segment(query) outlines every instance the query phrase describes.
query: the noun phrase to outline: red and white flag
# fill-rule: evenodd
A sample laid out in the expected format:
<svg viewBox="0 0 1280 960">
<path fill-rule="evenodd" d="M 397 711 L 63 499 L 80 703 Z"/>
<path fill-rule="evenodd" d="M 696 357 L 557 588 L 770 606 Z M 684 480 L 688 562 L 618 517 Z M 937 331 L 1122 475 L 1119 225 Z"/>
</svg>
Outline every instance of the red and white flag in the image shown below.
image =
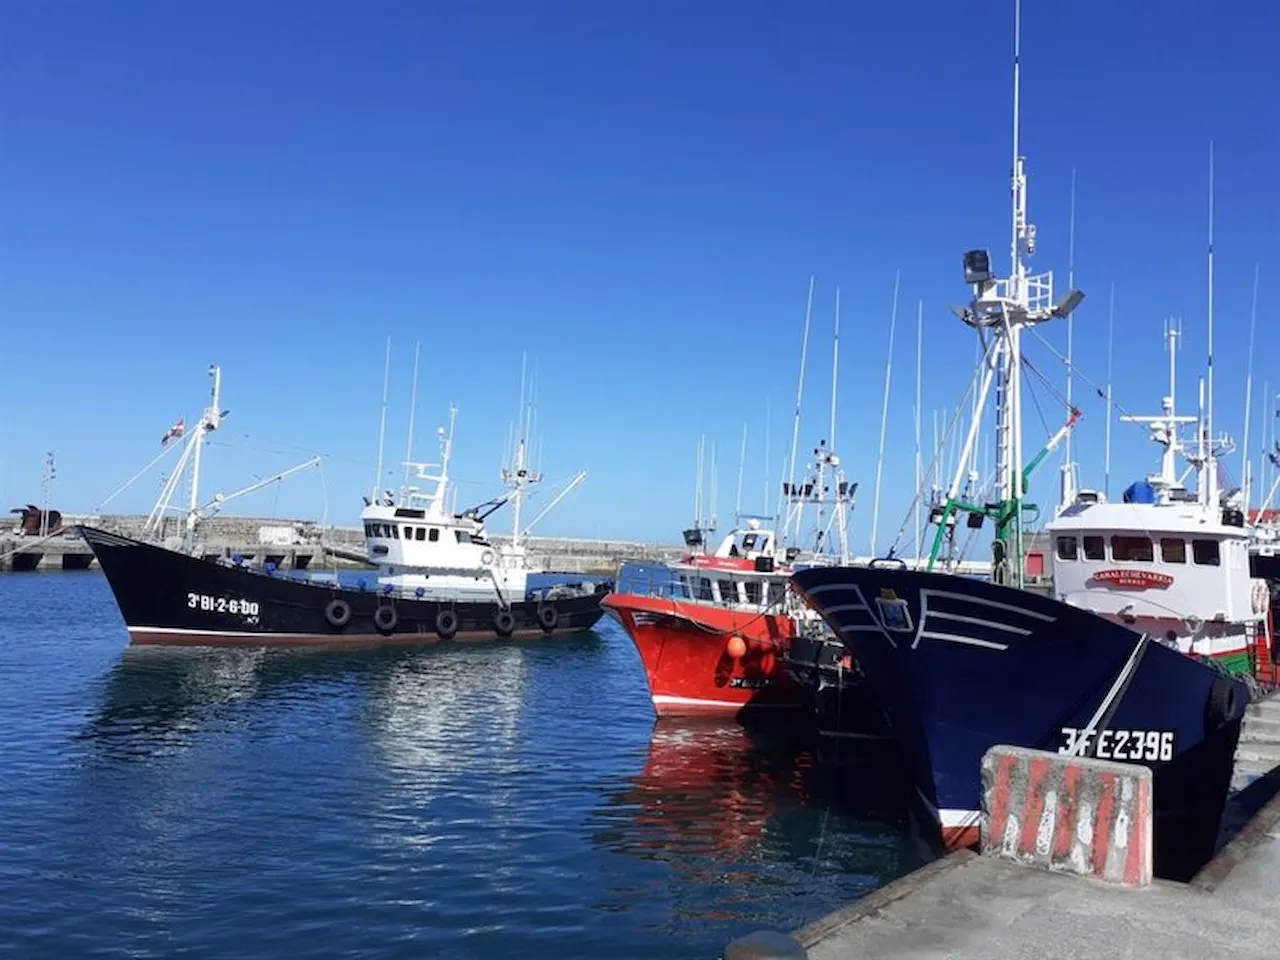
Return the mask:
<svg viewBox="0 0 1280 960">
<path fill-rule="evenodd" d="M 185 431 L 185 418 L 181 418 L 173 424 L 162 438 L 161 445 L 165 446 L 170 440 L 182 437 Z"/>
</svg>

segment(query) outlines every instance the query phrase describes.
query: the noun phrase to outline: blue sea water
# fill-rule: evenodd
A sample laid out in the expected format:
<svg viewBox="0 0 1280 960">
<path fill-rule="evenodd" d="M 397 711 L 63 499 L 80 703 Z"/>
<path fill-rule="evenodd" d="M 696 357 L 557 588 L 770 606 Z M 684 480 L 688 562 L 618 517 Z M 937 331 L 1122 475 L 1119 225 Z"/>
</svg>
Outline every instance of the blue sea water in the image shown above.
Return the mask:
<svg viewBox="0 0 1280 960">
<path fill-rule="evenodd" d="M 0 955 L 19 957 L 584 957 L 716 957 L 727 940 L 760 927 L 793 929 L 917 866 L 917 852 L 874 767 L 826 767 L 793 735 L 749 733 L 738 727 L 655 725 L 638 659 L 623 633 L 606 620 L 594 634 L 531 644 L 334 652 L 131 648 L 107 585 L 99 573 L 0 575 Z"/>
</svg>

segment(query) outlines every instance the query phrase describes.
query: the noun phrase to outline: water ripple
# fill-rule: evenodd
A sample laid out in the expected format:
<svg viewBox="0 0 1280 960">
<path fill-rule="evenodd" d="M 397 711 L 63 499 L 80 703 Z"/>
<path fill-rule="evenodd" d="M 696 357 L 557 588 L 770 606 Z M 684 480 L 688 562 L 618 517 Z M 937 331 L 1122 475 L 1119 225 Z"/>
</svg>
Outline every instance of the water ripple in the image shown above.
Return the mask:
<svg viewBox="0 0 1280 960">
<path fill-rule="evenodd" d="M 0 774 L 0 953 L 17 956 L 424 957 L 714 956 L 726 940 L 755 926 L 797 926 L 915 865 L 915 854 L 891 808 L 849 789 L 880 774 L 825 773 L 791 739 L 726 728 L 654 724 L 636 654 L 616 629 L 545 644 L 340 653 L 130 648 L 102 577 L 71 575 L 0 576 L 0 720 L 6 736 Z"/>
</svg>

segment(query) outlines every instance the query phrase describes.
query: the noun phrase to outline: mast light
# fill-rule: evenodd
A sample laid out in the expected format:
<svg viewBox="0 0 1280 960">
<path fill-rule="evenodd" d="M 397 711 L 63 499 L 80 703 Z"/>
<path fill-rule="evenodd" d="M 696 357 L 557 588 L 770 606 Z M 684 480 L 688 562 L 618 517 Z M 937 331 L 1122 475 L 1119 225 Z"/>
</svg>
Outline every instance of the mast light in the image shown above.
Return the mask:
<svg viewBox="0 0 1280 960">
<path fill-rule="evenodd" d="M 1053 316 L 1059 318 L 1064 318 L 1074 311 L 1084 299 L 1085 295 L 1083 292 L 1077 289 L 1072 289 L 1067 293 L 1051 311 Z"/>
</svg>

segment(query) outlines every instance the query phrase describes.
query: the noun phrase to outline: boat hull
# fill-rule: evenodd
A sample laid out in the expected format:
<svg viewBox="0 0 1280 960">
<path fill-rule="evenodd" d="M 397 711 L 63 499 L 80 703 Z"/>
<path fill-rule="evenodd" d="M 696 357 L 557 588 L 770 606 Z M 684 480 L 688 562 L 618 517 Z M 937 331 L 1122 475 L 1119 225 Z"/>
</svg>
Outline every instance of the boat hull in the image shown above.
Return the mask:
<svg viewBox="0 0 1280 960">
<path fill-rule="evenodd" d="M 92 549 L 108 581 L 134 644 L 221 646 L 315 646 L 340 647 L 513 639 L 522 640 L 583 632 L 592 628 L 602 615 L 600 601 L 608 584 L 601 584 L 595 592 L 543 602 L 522 599 L 509 604 L 510 619 L 499 622 L 496 598 L 488 602 L 417 599 L 269 575 L 242 567 L 197 558 L 93 528 L 81 527 L 80 532 Z"/>
<path fill-rule="evenodd" d="M 680 601 L 672 598 L 614 592 L 602 600 L 602 607 L 620 622 L 640 654 L 656 713 L 660 716 L 709 716 L 731 718 L 757 711 L 795 710 L 808 706 L 807 693 L 786 671 L 784 658 L 796 624 L 790 617 Z M 747 651 L 737 659 L 729 653 L 729 640 L 741 636 Z"/>
<path fill-rule="evenodd" d="M 1075 734 L 1097 723 L 1087 754 L 1141 764 L 1153 768 L 1156 873 L 1171 879 L 1186 879 L 1212 855 L 1230 782 L 1236 744 L 1249 694 L 1245 685 L 1209 665 L 1142 638 L 1131 630 L 1048 597 L 961 577 L 886 567 L 804 570 L 793 577 L 794 586 L 842 638 L 871 683 L 895 731 L 901 754 L 936 842 L 946 849 L 971 845 L 979 839 L 981 801 L 980 762 L 987 749 L 998 744 L 1065 752 Z"/>
<path fill-rule="evenodd" d="M 788 668 L 799 684 L 810 692 L 815 730 L 826 757 L 834 752 L 851 753 L 892 749 L 892 729 L 865 676 L 855 668 L 853 660 L 837 637 L 824 631 L 805 631 L 792 639 L 787 658 Z"/>
</svg>

